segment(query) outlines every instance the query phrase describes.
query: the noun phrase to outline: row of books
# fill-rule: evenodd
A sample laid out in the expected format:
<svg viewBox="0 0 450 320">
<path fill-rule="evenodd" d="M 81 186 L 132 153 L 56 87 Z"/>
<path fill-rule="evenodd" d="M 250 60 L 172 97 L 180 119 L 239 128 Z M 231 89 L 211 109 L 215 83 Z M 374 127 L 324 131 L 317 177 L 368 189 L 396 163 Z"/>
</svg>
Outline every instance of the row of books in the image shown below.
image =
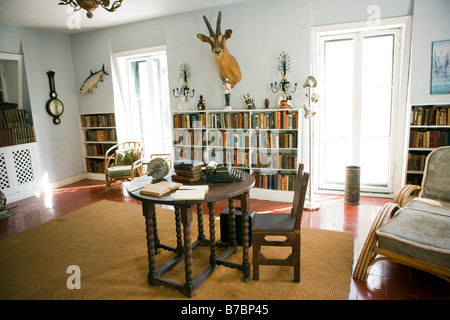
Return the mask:
<svg viewBox="0 0 450 320">
<path fill-rule="evenodd" d="M 175 114 L 173 117 L 173 124 L 174 128 L 206 128 L 206 114 L 202 113 L 194 113 L 190 114 Z"/>
<path fill-rule="evenodd" d="M 298 129 L 298 112 L 286 111 L 277 111 L 279 112 L 268 113 L 264 113 L 252 114 L 251 119 L 251 127 L 255 129 Z"/>
<path fill-rule="evenodd" d="M 449 106 L 438 106 L 435 105 L 431 106 L 412 106 L 411 111 L 411 125 L 450 125 L 450 119 Z"/>
<path fill-rule="evenodd" d="M 209 123 L 211 128 L 230 128 L 249 129 L 249 113 L 237 112 L 232 113 L 213 113 L 209 114 Z"/>
<path fill-rule="evenodd" d="M 80 115 L 82 124 L 83 127 L 115 127 L 116 125 L 115 118 L 115 114 L 112 113 L 110 114 L 86 115 Z"/>
<path fill-rule="evenodd" d="M 202 149 L 195 149 L 183 147 L 176 147 L 175 145 L 174 152 L 174 159 L 176 160 L 180 160 L 185 159 L 194 160 L 205 161 L 204 158 L 204 153 Z"/>
<path fill-rule="evenodd" d="M 232 147 L 239 148 L 249 148 L 249 132 L 220 131 L 210 131 L 208 134 L 208 141 L 210 146 Z"/>
<path fill-rule="evenodd" d="M 85 141 L 94 141 L 98 142 L 111 141 L 115 141 L 117 140 L 116 129 L 103 129 L 99 130 L 86 130 L 85 133 Z"/>
<path fill-rule="evenodd" d="M 0 110 L 0 147 L 3 147 L 27 143 L 31 143 L 36 141 L 34 127 L 31 123 L 28 113 L 24 110 L 20 109 L 13 109 L 9 110 Z"/>
<path fill-rule="evenodd" d="M 407 170 L 418 170 L 422 171 L 424 170 L 426 158 L 428 154 L 413 154 L 409 153 L 408 156 Z"/>
<path fill-rule="evenodd" d="M 220 149 L 211 149 L 207 157 L 209 161 L 216 161 L 222 164 L 226 164 L 237 167 L 249 167 L 249 155 L 248 151 L 237 149 L 231 149 L 233 150 L 225 149 L 226 150 Z"/>
<path fill-rule="evenodd" d="M 258 152 L 254 152 L 252 155 L 252 168 L 264 168 L 287 169 L 297 169 L 297 154 L 286 154 L 282 153 L 270 154 L 266 154 Z"/>
<path fill-rule="evenodd" d="M 207 115 L 204 113 L 198 113 L 176 114 L 173 117 L 173 124 L 174 128 L 201 129 L 207 128 L 207 120 L 210 128 L 221 129 L 297 129 L 298 127 L 298 111 L 294 111 L 282 110 L 284 111 L 262 112 L 258 113 L 238 112 L 230 112 L 210 113 Z"/>
<path fill-rule="evenodd" d="M 297 132 L 290 132 L 286 133 L 282 132 L 262 132 L 252 133 L 240 131 L 241 132 L 229 131 L 208 131 L 208 141 L 204 139 L 206 131 L 174 131 L 174 145 L 193 146 L 206 146 L 207 142 L 209 146 L 216 146 L 240 148 L 249 148 L 250 142 L 252 147 L 259 148 L 297 148 Z"/>
<path fill-rule="evenodd" d="M 206 139 L 204 139 L 204 132 L 202 131 L 193 131 L 183 130 L 179 131 L 178 130 L 174 131 L 174 144 L 176 145 L 193 146 L 205 146 L 206 144 Z"/>
<path fill-rule="evenodd" d="M 409 146 L 412 148 L 435 148 L 443 146 L 450 146 L 450 130 L 429 130 L 427 131 L 411 130 L 410 137 L 410 141 Z"/>
<path fill-rule="evenodd" d="M 113 144 L 86 144 L 86 156 L 105 156 L 107 150 L 113 146 L 115 145 Z"/>
<path fill-rule="evenodd" d="M 255 137 L 252 141 L 252 146 L 255 146 L 259 148 L 297 148 L 297 132 L 291 132 L 287 133 L 279 132 L 258 132 Z"/>
<path fill-rule="evenodd" d="M 296 174 L 282 174 L 280 173 L 268 175 L 257 172 L 254 172 L 253 175 L 255 179 L 255 187 L 258 188 L 287 191 L 294 191 L 295 181 Z"/>
<path fill-rule="evenodd" d="M 105 164 L 104 160 L 96 159 L 86 159 L 86 162 L 87 172 L 94 173 L 105 173 Z"/>
<path fill-rule="evenodd" d="M 30 119 L 29 115 L 27 111 L 22 109 L 11 109 L 9 110 L 2 110 L 2 112 L 4 120 L 2 118 L 2 128 L 14 128 L 30 126 L 32 125 Z"/>
</svg>

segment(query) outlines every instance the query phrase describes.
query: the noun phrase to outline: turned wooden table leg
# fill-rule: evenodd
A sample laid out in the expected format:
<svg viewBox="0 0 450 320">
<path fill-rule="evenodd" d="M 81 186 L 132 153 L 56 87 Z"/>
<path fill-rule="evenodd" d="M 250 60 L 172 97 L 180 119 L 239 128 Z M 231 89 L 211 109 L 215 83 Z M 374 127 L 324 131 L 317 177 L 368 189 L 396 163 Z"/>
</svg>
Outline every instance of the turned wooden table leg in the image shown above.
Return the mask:
<svg viewBox="0 0 450 320">
<path fill-rule="evenodd" d="M 230 241 L 229 242 L 231 246 L 237 247 L 236 235 L 236 231 L 235 212 L 235 206 L 234 199 L 229 198 L 231 199 L 228 199 L 229 209 L 229 237 Z"/>
<path fill-rule="evenodd" d="M 157 228 L 157 224 L 156 213 L 153 217 L 153 223 L 154 235 L 155 249 L 155 253 L 156 255 L 160 253 L 161 251 L 159 247 L 160 241 L 158 235 Z"/>
<path fill-rule="evenodd" d="M 156 273 L 156 261 L 155 257 L 156 253 L 156 248 L 154 233 L 154 226 L 155 208 L 154 204 L 149 203 L 144 201 L 142 205 L 143 209 L 143 214 L 145 218 L 147 239 L 148 257 L 149 270 L 148 277 L 148 282 L 150 285 L 154 285 L 154 281 Z"/>
<path fill-rule="evenodd" d="M 192 211 L 192 207 L 180 207 L 181 215 L 181 220 L 183 224 L 184 241 L 185 269 L 185 279 L 184 294 L 189 297 L 193 297 L 195 293 L 195 289 L 193 281 L 193 261 L 192 250 L 191 233 Z"/>
<path fill-rule="evenodd" d="M 216 261 L 216 249 L 215 228 L 215 208 L 214 210 L 215 203 L 211 202 L 209 203 L 208 204 L 209 215 L 210 243 L 210 265 L 215 265 Z"/>
<path fill-rule="evenodd" d="M 250 281 L 250 273 L 249 250 L 249 197 L 248 193 L 246 193 L 240 196 L 241 203 L 242 217 L 243 242 L 243 258 L 242 269 L 243 275 L 242 280 L 246 282 Z"/>
<path fill-rule="evenodd" d="M 176 252 L 177 256 L 181 256 L 183 253 L 182 237 L 181 230 L 181 224 L 180 209 L 179 207 L 175 207 L 175 213 L 176 233 L 177 243 Z"/>
<path fill-rule="evenodd" d="M 204 234 L 203 219 L 203 208 L 201 203 L 197 204 L 197 212 L 198 230 L 198 237 L 197 239 L 203 243 L 206 238 Z"/>
</svg>

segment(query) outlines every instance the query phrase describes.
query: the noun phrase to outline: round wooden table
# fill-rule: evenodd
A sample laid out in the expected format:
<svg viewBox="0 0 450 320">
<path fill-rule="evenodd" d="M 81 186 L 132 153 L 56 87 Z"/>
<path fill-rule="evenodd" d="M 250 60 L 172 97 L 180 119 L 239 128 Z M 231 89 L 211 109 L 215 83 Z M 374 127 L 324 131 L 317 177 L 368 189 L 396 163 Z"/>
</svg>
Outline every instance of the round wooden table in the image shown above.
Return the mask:
<svg viewBox="0 0 450 320">
<path fill-rule="evenodd" d="M 127 191 L 131 197 L 142 202 L 143 214 L 145 218 L 147 238 L 149 270 L 148 277 L 148 283 L 153 286 L 161 285 L 178 290 L 188 297 L 193 297 L 196 290 L 201 284 L 214 270 L 219 265 L 239 269 L 243 273 L 242 280 L 248 282 L 250 278 L 249 247 L 249 224 L 248 220 L 249 204 L 249 191 L 255 183 L 253 176 L 248 173 L 244 172 L 245 179 L 239 182 L 227 183 L 207 183 L 206 179 L 190 183 L 183 182 L 184 185 L 210 185 L 204 200 L 195 200 L 173 201 L 173 193 L 158 197 L 140 194 L 140 189 L 150 183 L 154 182 L 150 176 L 143 176 L 133 180 L 127 186 Z M 173 247 L 160 243 L 157 233 L 156 214 L 155 204 L 171 205 L 175 207 L 175 218 L 177 238 L 177 247 Z M 230 239 L 229 243 L 216 242 L 215 237 L 214 207 L 217 200 L 229 199 L 229 211 Z M 242 211 L 243 249 L 242 265 L 226 261 L 229 256 L 237 250 L 234 200 L 240 200 L 240 206 Z M 199 246 L 210 245 L 209 266 L 194 279 L 193 272 L 192 250 Z M 185 267 L 185 283 L 182 284 L 167 280 L 161 277 L 184 257 Z M 156 265 L 156 256 L 160 248 L 174 252 L 176 257 L 157 270 Z M 198 230 L 198 239 L 192 244 L 191 234 L 192 210 L 193 206 L 197 206 Z M 209 214 L 210 239 L 206 239 L 203 229 L 202 203 L 207 203 Z M 216 256 L 216 245 L 226 248 L 220 256 Z M 164 179 L 170 182 L 173 171 Z M 181 223 L 184 227 L 181 233 Z M 184 242 L 183 248 L 182 235 Z"/>
</svg>

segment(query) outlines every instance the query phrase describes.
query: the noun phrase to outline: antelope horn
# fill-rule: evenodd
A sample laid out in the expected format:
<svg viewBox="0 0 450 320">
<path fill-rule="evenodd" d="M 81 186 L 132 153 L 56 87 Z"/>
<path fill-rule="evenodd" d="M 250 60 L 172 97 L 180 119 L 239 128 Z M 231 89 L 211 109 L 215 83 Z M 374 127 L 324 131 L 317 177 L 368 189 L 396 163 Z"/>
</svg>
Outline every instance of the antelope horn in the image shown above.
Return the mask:
<svg viewBox="0 0 450 320">
<path fill-rule="evenodd" d="M 214 35 L 214 32 L 208 20 L 204 14 L 203 17 L 203 18 L 208 29 L 211 37 L 212 36 Z"/>
<path fill-rule="evenodd" d="M 216 34 L 221 34 L 220 26 L 221 24 L 221 15 L 222 17 L 221 11 L 219 11 L 218 16 L 216 30 Z"/>
</svg>

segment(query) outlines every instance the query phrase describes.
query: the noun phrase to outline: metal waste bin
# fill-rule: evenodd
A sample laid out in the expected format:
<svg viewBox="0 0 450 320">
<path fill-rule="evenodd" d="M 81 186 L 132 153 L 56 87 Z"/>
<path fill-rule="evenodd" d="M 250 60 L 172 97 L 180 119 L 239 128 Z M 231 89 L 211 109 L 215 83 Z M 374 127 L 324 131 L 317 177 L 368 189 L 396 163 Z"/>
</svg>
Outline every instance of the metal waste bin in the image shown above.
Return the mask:
<svg viewBox="0 0 450 320">
<path fill-rule="evenodd" d="M 345 186 L 345 190 L 344 203 L 352 205 L 358 205 L 360 202 L 360 166 L 347 166 L 346 169 Z"/>
</svg>

